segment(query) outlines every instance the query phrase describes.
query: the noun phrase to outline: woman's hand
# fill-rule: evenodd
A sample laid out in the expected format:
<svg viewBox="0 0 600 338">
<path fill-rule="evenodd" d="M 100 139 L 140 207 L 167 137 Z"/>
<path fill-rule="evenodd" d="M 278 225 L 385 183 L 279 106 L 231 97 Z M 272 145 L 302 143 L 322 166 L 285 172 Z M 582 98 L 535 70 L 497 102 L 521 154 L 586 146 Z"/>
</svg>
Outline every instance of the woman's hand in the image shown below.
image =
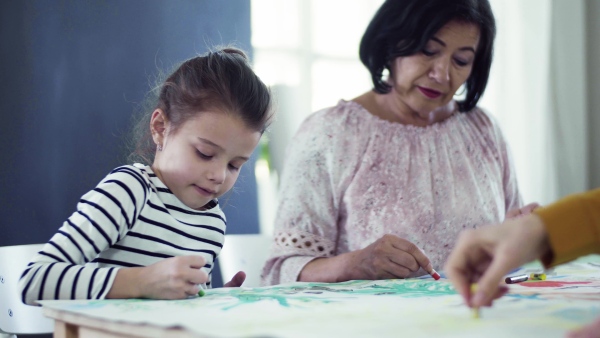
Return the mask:
<svg viewBox="0 0 600 338">
<path fill-rule="evenodd" d="M 537 203 L 535 202 L 527 205 L 521 208 L 517 208 L 509 210 L 506 214 L 505 219 L 510 219 L 528 215 L 529 214 L 534 210 L 541 206 Z"/>
<path fill-rule="evenodd" d="M 306 264 L 299 274 L 298 281 L 307 282 L 341 282 L 351 280 L 371 280 L 405 278 L 422 268 L 427 272 L 431 274 L 435 272 L 430 261 L 420 248 L 408 241 L 393 235 L 387 234 L 363 249 L 326 258 L 317 258 Z"/>
<path fill-rule="evenodd" d="M 166 259 L 148 266 L 139 268 L 127 268 L 119 269 L 112 287 L 106 298 L 140 298 L 163 299 L 182 299 L 197 294 L 199 290 L 198 284 L 202 284 L 208 282 L 208 275 L 205 271 L 201 270 L 206 263 L 205 259 L 201 256 L 179 256 Z"/>
<path fill-rule="evenodd" d="M 244 271 L 239 271 L 239 272 L 235 274 L 231 280 L 230 282 L 225 283 L 223 287 L 240 287 L 243 283 L 245 281 L 246 275 Z"/>
<path fill-rule="evenodd" d="M 385 279 L 406 278 L 412 273 L 417 271 L 421 268 L 431 274 L 435 273 L 432 265 L 429 259 L 422 250 L 412 243 L 395 235 L 386 234 L 365 248 L 354 252 L 354 258 L 351 266 L 353 273 L 350 279 L 368 279 L 372 280 L 381 279 Z"/>
<path fill-rule="evenodd" d="M 526 216 L 508 220 L 501 224 L 462 232 L 446 264 L 444 271 L 452 282 L 455 288 L 464 299 L 466 304 L 472 307 L 477 307 L 491 305 L 492 300 L 504 293 L 505 289 L 499 287 L 501 279 L 512 269 L 541 256 L 550 250 L 546 232 L 542 219 L 533 213 Z M 476 295 L 471 294 L 470 287 L 471 283 L 478 283 Z"/>
</svg>

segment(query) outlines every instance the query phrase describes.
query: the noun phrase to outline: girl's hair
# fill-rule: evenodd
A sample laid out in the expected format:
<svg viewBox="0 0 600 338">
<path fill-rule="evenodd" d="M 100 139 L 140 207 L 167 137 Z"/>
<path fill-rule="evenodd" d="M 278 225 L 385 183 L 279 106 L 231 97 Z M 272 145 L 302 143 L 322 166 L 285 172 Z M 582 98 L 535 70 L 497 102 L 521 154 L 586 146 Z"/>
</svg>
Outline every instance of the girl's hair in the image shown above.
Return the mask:
<svg viewBox="0 0 600 338">
<path fill-rule="evenodd" d="M 382 78 L 384 69 L 390 71 L 390 64 L 396 57 L 413 55 L 422 51 L 426 44 L 444 25 L 453 20 L 476 25 L 480 30 L 480 38 L 471 73 L 465 84 L 466 90 L 465 101 L 457 101 L 460 112 L 467 112 L 474 108 L 485 91 L 491 66 L 493 51 L 493 42 L 496 30 L 494 17 L 488 0 L 387 0 L 381 6 L 369 24 L 361 40 L 359 53 L 362 63 L 367 67 L 371 74 L 375 92 L 385 94 L 391 92 L 391 86 Z"/>
<path fill-rule="evenodd" d="M 272 119 L 271 100 L 271 93 L 267 87 L 256 75 L 250 67 L 247 56 L 242 50 L 232 47 L 224 47 L 190 59 L 183 62 L 164 82 L 161 86 L 150 92 L 145 106 L 133 128 L 131 147 L 135 149 L 129 155 L 129 162 L 144 162 L 148 164 L 153 163 L 156 146 L 153 141 L 150 129 L 150 119 L 154 109 L 160 109 L 165 113 L 170 126 L 170 132 L 176 132 L 185 122 L 199 114 L 212 110 L 235 115 L 241 118 L 248 127 L 263 133 Z"/>
</svg>

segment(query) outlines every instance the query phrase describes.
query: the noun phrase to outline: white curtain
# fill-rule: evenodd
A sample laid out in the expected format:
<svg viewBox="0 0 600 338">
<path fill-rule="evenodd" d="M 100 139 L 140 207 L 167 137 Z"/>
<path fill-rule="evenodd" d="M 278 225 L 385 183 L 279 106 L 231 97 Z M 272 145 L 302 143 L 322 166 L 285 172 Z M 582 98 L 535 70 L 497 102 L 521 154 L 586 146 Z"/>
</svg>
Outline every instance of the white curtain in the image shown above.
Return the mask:
<svg viewBox="0 0 600 338">
<path fill-rule="evenodd" d="M 490 83 L 480 105 L 497 118 L 511 147 L 520 186 L 525 202 L 549 203 L 569 193 L 586 190 L 587 186 L 587 139 L 586 124 L 587 116 L 585 66 L 585 7 L 582 0 L 563 1 L 559 0 L 491 0 L 497 23 L 498 31 Z"/>
<path fill-rule="evenodd" d="M 552 30 L 550 71 L 551 75 L 551 94 L 553 105 L 551 120 L 554 121 L 553 129 L 558 177 L 558 197 L 576 192 L 580 192 L 590 188 L 589 179 L 589 138 L 587 125 L 588 116 L 592 112 L 588 108 L 588 96 L 592 93 L 587 91 L 586 26 L 586 5 L 584 0 L 554 0 L 552 11 Z"/>
</svg>

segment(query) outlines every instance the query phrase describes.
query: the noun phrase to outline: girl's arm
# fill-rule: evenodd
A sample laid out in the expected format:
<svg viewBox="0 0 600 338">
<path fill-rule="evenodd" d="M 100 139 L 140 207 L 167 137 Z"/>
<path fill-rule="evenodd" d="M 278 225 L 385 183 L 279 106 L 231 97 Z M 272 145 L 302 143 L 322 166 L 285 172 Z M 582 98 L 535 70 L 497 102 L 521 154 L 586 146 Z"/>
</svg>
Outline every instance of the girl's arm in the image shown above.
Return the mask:
<svg viewBox="0 0 600 338">
<path fill-rule="evenodd" d="M 58 231 L 28 265 L 21 277 L 19 284 L 23 302 L 34 305 L 36 300 L 49 299 L 103 299 L 111 288 L 118 269 L 113 267 L 105 268 L 97 268 L 92 264 L 99 253 L 115 244 L 124 236 L 134 223 L 146 201 L 149 187 L 140 170 L 131 166 L 124 166 L 115 169 L 92 190 L 82 196 L 77 206 L 77 210 L 66 220 Z"/>
</svg>

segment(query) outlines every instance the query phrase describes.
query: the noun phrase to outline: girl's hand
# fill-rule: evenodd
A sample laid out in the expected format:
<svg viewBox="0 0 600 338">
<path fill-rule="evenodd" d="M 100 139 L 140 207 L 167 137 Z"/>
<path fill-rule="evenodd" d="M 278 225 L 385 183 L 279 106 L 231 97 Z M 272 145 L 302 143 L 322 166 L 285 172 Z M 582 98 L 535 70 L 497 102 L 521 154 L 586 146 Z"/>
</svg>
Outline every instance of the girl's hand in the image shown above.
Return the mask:
<svg viewBox="0 0 600 338">
<path fill-rule="evenodd" d="M 208 282 L 208 274 L 202 269 L 206 263 L 205 259 L 201 256 L 179 256 L 177 257 L 172 257 L 143 268 L 143 272 L 140 273 L 141 281 L 139 279 L 141 295 L 144 298 L 161 299 L 180 299 L 197 294 L 199 290 L 198 284 L 202 284 Z"/>
<path fill-rule="evenodd" d="M 510 219 L 519 217 L 527 215 L 540 206 L 538 203 L 534 202 L 527 205 L 521 208 L 517 208 L 509 210 L 506 214 L 505 219 Z"/>
<path fill-rule="evenodd" d="M 223 287 L 240 287 L 243 283 L 245 280 L 246 276 L 245 272 L 241 271 L 239 271 L 239 272 L 235 274 L 231 281 L 225 283 Z"/>
<path fill-rule="evenodd" d="M 430 274 L 434 272 L 433 267 L 429 259 L 422 250 L 412 243 L 394 235 L 386 234 L 365 248 L 351 253 L 355 256 L 350 261 L 349 270 L 352 271 L 348 280 L 357 279 L 367 279 L 371 280 L 384 279 L 406 278 L 412 273 L 418 271 L 420 267 Z"/>
<path fill-rule="evenodd" d="M 140 298 L 163 299 L 182 299 L 198 293 L 199 289 L 198 285 L 207 282 L 208 276 L 206 272 L 200 269 L 207 263 L 202 256 L 179 256 L 166 259 L 146 267 L 136 268 L 125 268 L 119 269 L 107 298 Z"/>
</svg>

